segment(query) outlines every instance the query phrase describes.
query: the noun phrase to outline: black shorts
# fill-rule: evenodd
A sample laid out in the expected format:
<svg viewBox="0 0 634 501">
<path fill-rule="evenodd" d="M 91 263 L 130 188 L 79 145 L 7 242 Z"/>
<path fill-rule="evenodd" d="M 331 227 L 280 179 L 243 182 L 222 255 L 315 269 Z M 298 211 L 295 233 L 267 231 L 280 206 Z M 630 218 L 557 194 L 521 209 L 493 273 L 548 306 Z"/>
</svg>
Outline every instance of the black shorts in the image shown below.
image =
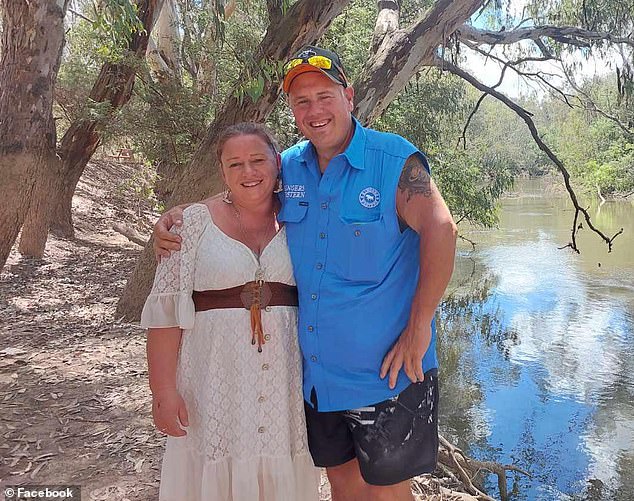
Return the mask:
<svg viewBox="0 0 634 501">
<path fill-rule="evenodd" d="M 331 412 L 319 412 L 305 402 L 309 447 L 316 467 L 334 467 L 345 463 L 356 457 L 359 462 L 361 474 L 366 482 L 373 485 L 392 485 L 424 473 L 431 473 L 436 467 L 438 452 L 438 389 L 437 370 L 425 372 L 425 381 L 410 385 L 397 396 L 376 404 L 357 409 Z M 313 403 L 318 404 L 313 390 Z"/>
</svg>

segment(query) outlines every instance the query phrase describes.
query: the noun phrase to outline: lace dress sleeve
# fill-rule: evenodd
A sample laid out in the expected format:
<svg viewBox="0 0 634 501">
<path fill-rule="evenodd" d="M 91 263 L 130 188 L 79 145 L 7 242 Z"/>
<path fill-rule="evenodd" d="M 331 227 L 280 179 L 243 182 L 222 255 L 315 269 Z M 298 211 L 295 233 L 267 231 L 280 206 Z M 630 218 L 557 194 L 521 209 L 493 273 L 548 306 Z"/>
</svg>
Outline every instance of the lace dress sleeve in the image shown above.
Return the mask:
<svg viewBox="0 0 634 501">
<path fill-rule="evenodd" d="M 145 303 L 141 316 L 141 326 L 147 328 L 156 328 L 179 327 L 183 329 L 192 329 L 194 325 L 195 312 L 192 297 L 196 264 L 196 255 L 199 242 L 208 221 L 207 206 L 196 204 L 185 209 L 183 213 L 183 225 L 170 230 L 182 237 L 181 251 L 173 252 L 169 258 L 163 258 L 157 267 L 152 290 Z"/>
</svg>

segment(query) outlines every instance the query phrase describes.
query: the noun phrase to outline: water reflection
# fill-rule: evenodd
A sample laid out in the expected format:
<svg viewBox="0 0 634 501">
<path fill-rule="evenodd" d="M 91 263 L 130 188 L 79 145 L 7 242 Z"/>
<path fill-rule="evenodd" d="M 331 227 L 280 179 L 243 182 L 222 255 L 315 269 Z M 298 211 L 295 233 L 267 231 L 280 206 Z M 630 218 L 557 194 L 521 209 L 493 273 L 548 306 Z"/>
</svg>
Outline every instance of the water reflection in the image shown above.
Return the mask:
<svg viewBox="0 0 634 501">
<path fill-rule="evenodd" d="M 472 231 L 468 237 L 479 242 L 475 252 L 461 251 L 448 297 L 443 306 L 439 349 L 443 371 L 443 424 L 447 435 L 477 457 L 515 463 L 534 474 L 532 479 L 517 477 L 518 499 L 634 499 L 634 313 L 634 259 L 631 255 L 634 211 L 631 204 L 601 206 L 597 223 L 610 232 L 619 224 L 627 229 L 611 255 L 597 239 L 581 238 L 582 256 L 558 248 L 569 240 L 570 214 L 567 199 L 543 195 L 543 191 L 529 191 L 529 195 L 505 200 L 499 231 Z"/>
</svg>

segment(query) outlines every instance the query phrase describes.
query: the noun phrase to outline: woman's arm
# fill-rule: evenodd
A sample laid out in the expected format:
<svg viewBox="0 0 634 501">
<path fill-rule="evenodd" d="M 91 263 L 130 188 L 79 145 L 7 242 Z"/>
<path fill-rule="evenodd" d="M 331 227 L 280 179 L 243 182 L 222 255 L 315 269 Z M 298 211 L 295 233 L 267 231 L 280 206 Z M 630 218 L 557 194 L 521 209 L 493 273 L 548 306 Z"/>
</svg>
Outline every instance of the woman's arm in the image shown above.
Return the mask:
<svg viewBox="0 0 634 501">
<path fill-rule="evenodd" d="M 188 417 L 185 403 L 178 391 L 176 385 L 176 376 L 182 331 L 179 327 L 169 328 L 149 328 L 147 336 L 147 354 L 149 381 L 150 387 L 153 397 L 153 405 L 152 409 L 154 421 L 157 429 L 171 436 L 177 437 L 186 435 L 186 431 L 182 427 L 188 427 Z"/>
</svg>

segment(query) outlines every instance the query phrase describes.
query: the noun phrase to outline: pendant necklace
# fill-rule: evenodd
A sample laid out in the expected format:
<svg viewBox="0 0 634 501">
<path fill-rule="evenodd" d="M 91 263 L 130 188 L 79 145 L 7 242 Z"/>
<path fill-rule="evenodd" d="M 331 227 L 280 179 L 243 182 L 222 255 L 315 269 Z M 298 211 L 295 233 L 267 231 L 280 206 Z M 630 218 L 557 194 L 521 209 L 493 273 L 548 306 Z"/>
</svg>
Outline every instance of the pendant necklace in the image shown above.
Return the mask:
<svg viewBox="0 0 634 501">
<path fill-rule="evenodd" d="M 267 306 L 271 300 L 272 294 L 271 290 L 265 280 L 265 272 L 260 263 L 261 252 L 255 252 L 246 244 L 247 240 L 247 233 L 243 223 L 239 209 L 234 204 L 233 207 L 245 245 L 247 245 L 257 260 L 258 266 L 255 273 L 253 281 L 246 283 L 240 295 L 242 302 L 245 308 L 250 311 L 251 327 L 252 334 L 251 341 L 252 345 L 258 344 L 258 352 L 262 353 L 262 347 L 265 343 L 265 341 L 270 339 L 270 335 L 264 334 L 262 325 L 261 310 Z M 274 209 L 272 213 L 276 234 L 279 229 L 276 217 L 276 212 Z M 259 242 L 259 235 L 256 235 L 256 242 Z M 266 226 L 264 234 L 266 237 Z"/>
</svg>

